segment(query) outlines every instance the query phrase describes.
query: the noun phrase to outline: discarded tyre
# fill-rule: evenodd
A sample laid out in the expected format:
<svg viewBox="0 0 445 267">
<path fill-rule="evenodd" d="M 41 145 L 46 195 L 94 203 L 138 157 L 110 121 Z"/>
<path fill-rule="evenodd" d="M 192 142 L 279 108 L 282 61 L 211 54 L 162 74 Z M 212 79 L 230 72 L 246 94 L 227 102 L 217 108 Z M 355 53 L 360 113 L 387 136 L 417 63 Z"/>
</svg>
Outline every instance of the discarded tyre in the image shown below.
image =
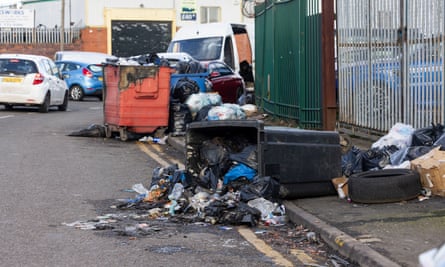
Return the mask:
<svg viewBox="0 0 445 267">
<path fill-rule="evenodd" d="M 353 202 L 364 203 L 380 203 L 397 202 L 415 198 L 420 194 L 421 188 L 421 183 L 419 173 L 415 171 L 407 169 L 385 169 L 383 170 L 379 170 L 356 173 L 349 177 L 348 185 L 349 197 Z"/>
</svg>

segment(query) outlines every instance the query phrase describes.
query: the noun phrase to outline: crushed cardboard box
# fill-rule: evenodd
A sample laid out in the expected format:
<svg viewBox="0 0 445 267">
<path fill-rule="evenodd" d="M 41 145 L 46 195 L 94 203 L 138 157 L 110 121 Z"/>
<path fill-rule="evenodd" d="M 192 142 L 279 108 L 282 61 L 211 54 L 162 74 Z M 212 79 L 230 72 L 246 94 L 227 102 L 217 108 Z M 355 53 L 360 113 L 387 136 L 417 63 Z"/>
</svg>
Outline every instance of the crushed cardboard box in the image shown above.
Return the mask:
<svg viewBox="0 0 445 267">
<path fill-rule="evenodd" d="M 440 150 L 440 147 L 438 147 L 433 149 L 428 153 L 411 161 L 411 168 L 419 172 L 421 181 L 423 187 L 431 190 L 433 196 L 434 195 L 445 197 L 445 151 Z"/>
</svg>

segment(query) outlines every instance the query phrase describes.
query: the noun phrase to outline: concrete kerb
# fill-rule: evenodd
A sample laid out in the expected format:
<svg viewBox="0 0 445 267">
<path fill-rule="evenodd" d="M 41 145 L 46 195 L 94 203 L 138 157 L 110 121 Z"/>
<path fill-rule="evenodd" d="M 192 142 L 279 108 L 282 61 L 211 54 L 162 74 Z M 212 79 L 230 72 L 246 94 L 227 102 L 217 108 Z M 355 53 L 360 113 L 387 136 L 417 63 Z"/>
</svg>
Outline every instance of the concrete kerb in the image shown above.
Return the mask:
<svg viewBox="0 0 445 267">
<path fill-rule="evenodd" d="M 343 256 L 351 260 L 364 267 L 400 267 L 400 265 L 380 254 L 371 248 L 336 228 L 331 226 L 324 222 L 322 220 L 300 208 L 290 201 L 284 201 L 288 218 L 294 223 L 303 225 L 319 233 L 321 238 L 333 249 L 339 252 Z M 186 153 L 185 137 L 175 137 L 169 136 L 167 143 L 177 150 Z"/>
<path fill-rule="evenodd" d="M 399 267 L 402 266 L 385 257 L 366 245 L 334 227 L 332 227 L 315 216 L 303 210 L 290 201 L 284 201 L 288 218 L 294 223 L 303 225 L 320 234 L 320 237 L 333 249 L 339 252 L 343 256 L 348 258 L 361 266 L 378 267 Z"/>
</svg>

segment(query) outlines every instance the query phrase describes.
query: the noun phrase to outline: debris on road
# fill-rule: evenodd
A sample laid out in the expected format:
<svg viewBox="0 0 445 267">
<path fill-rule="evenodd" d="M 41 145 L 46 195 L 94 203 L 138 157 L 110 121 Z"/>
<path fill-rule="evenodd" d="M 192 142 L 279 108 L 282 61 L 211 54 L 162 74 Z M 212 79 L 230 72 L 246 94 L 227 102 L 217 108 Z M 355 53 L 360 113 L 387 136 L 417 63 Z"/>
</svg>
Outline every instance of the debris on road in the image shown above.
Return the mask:
<svg viewBox="0 0 445 267">
<path fill-rule="evenodd" d="M 71 132 L 73 133 L 68 134 L 68 136 L 90 137 L 104 137 L 105 135 L 105 127 L 102 125 L 96 124 L 92 124 L 85 129 L 84 129 L 77 131 Z"/>
</svg>

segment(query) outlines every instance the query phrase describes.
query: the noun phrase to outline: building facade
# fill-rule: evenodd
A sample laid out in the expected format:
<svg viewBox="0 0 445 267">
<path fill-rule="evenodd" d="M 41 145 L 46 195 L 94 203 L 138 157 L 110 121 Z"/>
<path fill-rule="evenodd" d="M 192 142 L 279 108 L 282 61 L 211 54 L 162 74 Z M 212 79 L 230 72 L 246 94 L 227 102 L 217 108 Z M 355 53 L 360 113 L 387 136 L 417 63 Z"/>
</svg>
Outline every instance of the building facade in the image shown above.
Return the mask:
<svg viewBox="0 0 445 267">
<path fill-rule="evenodd" d="M 242 10 L 244 0 L 227 0 L 223 1 L 213 0 L 165 0 L 161 1 L 149 0 L 66 0 L 62 1 L 44 1 L 40 3 L 35 1 L 30 5 L 23 1 L 23 8 L 35 10 L 35 24 L 48 28 L 59 27 L 63 22 L 65 30 L 74 27 L 82 29 L 82 50 L 104 52 L 121 56 L 127 56 L 145 53 L 164 52 L 169 42 L 179 28 L 187 25 L 200 23 L 221 22 L 242 23 L 247 25 L 252 43 L 254 39 L 254 19 L 243 16 Z"/>
</svg>

